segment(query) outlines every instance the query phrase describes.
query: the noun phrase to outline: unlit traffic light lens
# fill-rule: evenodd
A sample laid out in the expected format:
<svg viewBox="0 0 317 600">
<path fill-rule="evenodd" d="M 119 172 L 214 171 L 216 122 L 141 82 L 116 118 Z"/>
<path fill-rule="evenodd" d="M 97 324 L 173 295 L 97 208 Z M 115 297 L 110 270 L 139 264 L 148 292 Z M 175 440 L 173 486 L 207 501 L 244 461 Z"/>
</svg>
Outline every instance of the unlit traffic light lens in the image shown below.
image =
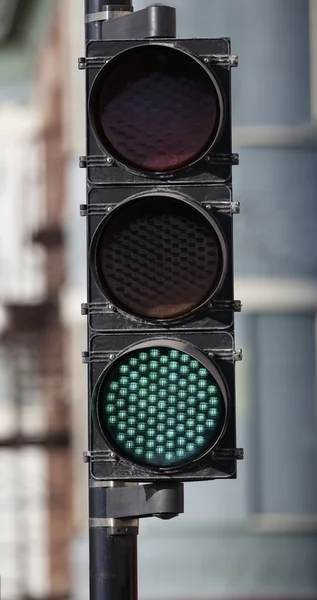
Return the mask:
<svg viewBox="0 0 317 600">
<path fill-rule="evenodd" d="M 216 291 L 225 271 L 227 253 L 223 237 L 217 225 L 207 212 L 192 203 L 167 195 L 163 196 L 144 196 L 123 204 L 109 217 L 99 231 L 92 255 L 93 268 L 97 279 L 106 296 L 116 305 L 128 313 L 150 319 L 170 319 L 186 315 L 206 302 Z"/>
<path fill-rule="evenodd" d="M 202 353 L 193 348 L 193 354 L 159 344 L 151 347 L 142 347 L 124 354 L 105 375 L 105 380 L 101 386 L 97 403 L 97 414 L 101 429 L 110 445 L 122 455 L 138 463 L 159 468 L 176 468 L 193 459 L 198 458 L 216 443 L 223 428 L 226 416 L 226 400 L 224 392 L 212 364 L 207 368 L 205 359 L 201 362 Z"/>
<path fill-rule="evenodd" d="M 166 173 L 187 167 L 195 162 L 209 150 L 215 142 L 221 129 L 223 116 L 223 104 L 221 92 L 215 79 L 204 65 L 185 52 L 168 46 L 151 44 L 140 46 L 123 52 L 102 69 L 95 81 L 91 94 L 89 111 L 91 120 L 100 143 L 114 157 L 127 166 L 141 171 Z"/>
</svg>

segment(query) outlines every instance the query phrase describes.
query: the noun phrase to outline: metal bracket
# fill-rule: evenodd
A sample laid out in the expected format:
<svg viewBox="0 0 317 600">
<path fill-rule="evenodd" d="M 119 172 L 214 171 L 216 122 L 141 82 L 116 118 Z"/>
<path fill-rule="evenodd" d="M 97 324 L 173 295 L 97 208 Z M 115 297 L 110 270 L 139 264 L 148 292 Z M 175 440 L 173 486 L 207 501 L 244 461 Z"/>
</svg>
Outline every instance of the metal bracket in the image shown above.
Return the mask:
<svg viewBox="0 0 317 600">
<path fill-rule="evenodd" d="M 90 500 L 90 513 L 92 518 L 97 519 L 136 519 L 150 517 L 157 517 L 165 520 L 173 518 L 184 512 L 184 488 L 183 483 L 177 482 L 170 483 L 158 482 L 153 483 L 128 486 L 108 486 L 106 481 L 104 484 L 94 480 L 90 480 L 89 496 Z"/>
</svg>

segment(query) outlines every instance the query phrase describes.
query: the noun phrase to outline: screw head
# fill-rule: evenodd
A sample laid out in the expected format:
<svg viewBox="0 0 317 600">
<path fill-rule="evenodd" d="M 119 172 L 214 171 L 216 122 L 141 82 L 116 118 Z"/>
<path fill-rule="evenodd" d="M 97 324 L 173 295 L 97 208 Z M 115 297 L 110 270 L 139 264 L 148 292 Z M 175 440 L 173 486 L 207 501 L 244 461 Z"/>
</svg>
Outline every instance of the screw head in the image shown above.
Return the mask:
<svg viewBox="0 0 317 600">
<path fill-rule="evenodd" d="M 110 361 L 114 360 L 115 356 L 114 354 L 110 354 L 109 356 L 109 360 L 112 360 Z"/>
</svg>

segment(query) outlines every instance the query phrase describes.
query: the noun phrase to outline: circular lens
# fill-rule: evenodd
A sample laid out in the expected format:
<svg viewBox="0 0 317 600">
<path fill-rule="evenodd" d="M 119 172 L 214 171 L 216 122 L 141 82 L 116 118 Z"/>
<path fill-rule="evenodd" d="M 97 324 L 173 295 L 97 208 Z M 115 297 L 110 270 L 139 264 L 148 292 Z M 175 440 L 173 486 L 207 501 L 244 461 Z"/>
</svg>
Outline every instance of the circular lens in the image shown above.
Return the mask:
<svg viewBox="0 0 317 600">
<path fill-rule="evenodd" d="M 100 388 L 96 406 L 98 421 L 102 432 L 109 444 L 120 454 L 131 460 L 146 465 L 159 468 L 176 468 L 193 459 L 198 458 L 217 443 L 225 424 L 227 402 L 225 389 L 218 372 L 202 353 L 195 349 L 180 343 L 179 348 L 186 347 L 187 351 L 176 349 L 177 343 L 167 341 L 154 346 L 149 343 L 143 344 L 121 356 L 106 373 Z M 126 392 L 134 372 L 139 372 L 138 389 L 135 393 L 137 411 L 132 421 L 130 414 L 130 398 Z M 207 385 L 203 403 L 199 393 L 199 381 L 205 381 Z M 130 369 L 127 375 L 128 385 L 122 384 L 121 367 Z M 180 373 L 183 358 L 188 358 L 188 372 Z M 161 364 L 167 365 L 168 377 L 161 376 Z M 199 372 L 195 386 L 190 381 L 190 375 Z M 154 372 L 159 374 L 155 384 L 151 383 L 151 376 Z M 143 376 L 142 365 L 146 366 L 147 374 Z M 130 366 L 131 356 L 137 364 Z M 117 384 L 114 391 L 113 383 Z"/>
<path fill-rule="evenodd" d="M 222 97 L 216 81 L 212 75 L 203 65 L 184 51 L 161 45 L 144 45 L 125 51 L 106 65 L 97 77 L 91 92 L 89 114 L 97 136 L 103 147 L 124 164 L 138 170 L 164 173 L 187 167 L 205 154 L 217 139 L 222 123 Z"/>
<path fill-rule="evenodd" d="M 200 306 L 216 292 L 225 272 L 226 258 L 225 242 L 218 226 L 208 214 L 195 205 L 171 196 L 143 196 L 122 205 L 109 217 L 99 231 L 92 255 L 93 267 L 101 288 L 107 297 L 115 304 L 130 314 L 152 319 L 171 319 L 185 315 Z"/>
</svg>

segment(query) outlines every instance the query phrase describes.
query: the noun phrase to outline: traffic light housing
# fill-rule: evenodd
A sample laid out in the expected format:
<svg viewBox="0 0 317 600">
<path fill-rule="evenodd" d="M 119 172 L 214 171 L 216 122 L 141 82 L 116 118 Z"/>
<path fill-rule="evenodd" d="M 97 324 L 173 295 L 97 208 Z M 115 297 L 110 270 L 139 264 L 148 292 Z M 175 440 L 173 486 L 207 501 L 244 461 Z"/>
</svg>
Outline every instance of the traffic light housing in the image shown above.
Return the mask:
<svg viewBox="0 0 317 600">
<path fill-rule="evenodd" d="M 234 300 L 232 216 L 240 209 L 232 198 L 232 165 L 239 161 L 231 150 L 231 68 L 235 63 L 228 39 L 162 39 L 92 41 L 88 43 L 86 57 L 80 65 L 86 69 L 87 91 L 87 156 L 81 158 L 81 166 L 87 167 L 87 204 L 80 208 L 87 220 L 88 300 L 82 311 L 88 315 L 88 350 L 83 356 L 89 367 L 89 451 L 91 475 L 100 480 L 138 481 L 172 480 L 185 481 L 236 477 L 236 461 L 243 455 L 236 447 L 235 382 L 235 361 L 241 357 L 234 347 L 234 312 L 240 309 L 240 303 Z"/>
</svg>

